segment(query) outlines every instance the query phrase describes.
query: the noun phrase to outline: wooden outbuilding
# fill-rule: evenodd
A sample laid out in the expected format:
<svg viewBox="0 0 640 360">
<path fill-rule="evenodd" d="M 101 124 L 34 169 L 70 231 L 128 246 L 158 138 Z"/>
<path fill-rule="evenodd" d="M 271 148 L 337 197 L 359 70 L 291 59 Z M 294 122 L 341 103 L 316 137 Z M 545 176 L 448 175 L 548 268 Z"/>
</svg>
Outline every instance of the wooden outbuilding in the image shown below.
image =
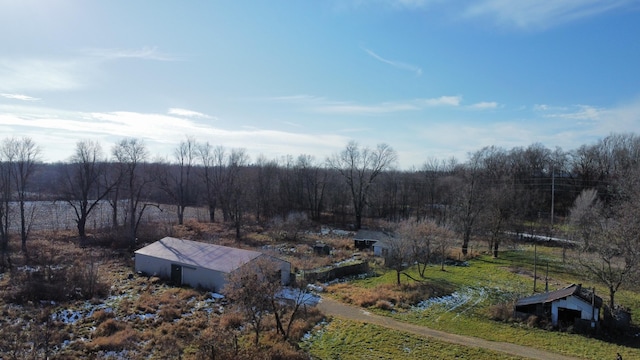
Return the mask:
<svg viewBox="0 0 640 360">
<path fill-rule="evenodd" d="M 578 321 L 589 322 L 591 327 L 595 327 L 598 323 L 603 302 L 602 298 L 596 296 L 594 292 L 584 288 L 579 284 L 571 284 L 573 285 L 555 291 L 547 292 L 519 299 L 516 303 L 515 310 L 517 315 L 534 315 L 550 319 L 553 326 L 557 326 L 561 324 L 568 324 L 573 325 Z"/>
</svg>

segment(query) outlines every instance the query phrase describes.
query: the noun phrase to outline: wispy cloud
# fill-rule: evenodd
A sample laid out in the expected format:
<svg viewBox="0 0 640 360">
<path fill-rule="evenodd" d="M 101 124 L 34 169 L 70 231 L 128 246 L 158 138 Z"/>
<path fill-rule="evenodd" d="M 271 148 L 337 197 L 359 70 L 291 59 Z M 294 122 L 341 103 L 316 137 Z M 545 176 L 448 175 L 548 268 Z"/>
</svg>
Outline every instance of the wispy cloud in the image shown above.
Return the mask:
<svg viewBox="0 0 640 360">
<path fill-rule="evenodd" d="M 205 118 L 209 119 L 213 117 L 206 114 L 199 112 L 186 109 L 178 108 L 171 108 L 168 110 L 168 114 L 171 115 L 186 117 L 195 118 Z"/>
<path fill-rule="evenodd" d="M 382 57 L 371 50 L 366 48 L 362 47 L 362 50 L 375 59 L 381 62 L 392 66 L 399 69 L 409 71 L 415 73 L 417 77 L 422 75 L 422 70 L 420 67 L 400 61 L 390 60 Z"/>
<path fill-rule="evenodd" d="M 71 60 L 47 59 L 19 58 L 0 58 L 0 90 L 9 93 L 16 93 L 32 91 L 70 90 L 80 88 L 84 86 L 81 74 L 86 70 L 86 66 L 82 62 Z"/>
<path fill-rule="evenodd" d="M 290 103 L 306 108 L 313 112 L 337 114 L 358 115 L 372 115 L 411 111 L 417 111 L 431 107 L 459 107 L 462 101 L 462 96 L 443 96 L 435 98 L 428 98 L 383 102 L 375 104 L 365 104 L 349 101 L 333 101 L 325 98 L 308 95 L 293 95 L 268 98 L 267 100 Z"/>
<path fill-rule="evenodd" d="M 23 134 L 32 138 L 37 142 L 41 141 L 50 144 L 56 144 L 56 148 L 46 148 L 47 162 L 67 159 L 74 151 L 75 142 L 68 139 L 71 132 L 77 140 L 89 138 L 112 143 L 122 138 L 134 136 L 145 141 L 151 153 L 163 156 L 172 153 L 182 135 L 193 135 L 199 141 L 217 140 L 215 144 L 231 148 L 244 148 L 254 157 L 261 153 L 270 158 L 275 158 L 289 154 L 311 153 L 321 158 L 327 156 L 341 148 L 349 140 L 344 135 L 316 133 L 303 133 L 255 128 L 247 128 L 225 129 L 185 117 L 153 113 L 144 113 L 125 111 L 103 112 L 78 112 L 31 106 L 9 106 L 0 104 L 0 123 L 3 128 L 10 132 Z"/>
<path fill-rule="evenodd" d="M 435 98 L 423 99 L 417 100 L 418 103 L 423 104 L 429 107 L 440 106 L 451 106 L 455 107 L 459 106 L 462 101 L 462 96 L 442 96 L 441 97 Z"/>
<path fill-rule="evenodd" d="M 480 102 L 470 105 L 470 108 L 474 109 L 483 110 L 490 109 L 494 109 L 498 108 L 499 104 L 496 102 Z"/>
<path fill-rule="evenodd" d="M 14 94 L 4 93 L 0 93 L 0 96 L 10 99 L 25 101 L 37 101 L 41 99 L 37 98 L 21 94 Z"/>
<path fill-rule="evenodd" d="M 550 118 L 572 119 L 575 120 L 597 120 L 601 119 L 603 114 L 606 110 L 595 107 L 587 105 L 578 105 L 568 108 L 565 107 L 561 108 L 544 108 L 545 112 L 544 116 Z"/>
<path fill-rule="evenodd" d="M 628 6 L 638 2 L 631 0 L 574 0 L 552 1 L 530 0 L 484 0 L 475 2 L 462 13 L 466 17 L 488 17 L 493 19 L 500 25 L 512 26 L 523 29 L 544 29 L 565 23 L 599 15 L 599 14 Z"/>
<path fill-rule="evenodd" d="M 139 49 L 127 49 L 105 48 L 91 48 L 83 50 L 83 53 L 89 56 L 107 59 L 141 59 L 163 61 L 174 61 L 179 59 L 172 55 L 162 53 L 155 47 L 146 46 Z"/>
<path fill-rule="evenodd" d="M 378 105 L 369 105 L 347 104 L 327 105 L 316 107 L 315 110 L 323 113 L 346 114 L 380 114 L 397 112 L 415 110 L 419 110 L 420 108 L 414 104 L 404 103 L 383 103 Z"/>
</svg>

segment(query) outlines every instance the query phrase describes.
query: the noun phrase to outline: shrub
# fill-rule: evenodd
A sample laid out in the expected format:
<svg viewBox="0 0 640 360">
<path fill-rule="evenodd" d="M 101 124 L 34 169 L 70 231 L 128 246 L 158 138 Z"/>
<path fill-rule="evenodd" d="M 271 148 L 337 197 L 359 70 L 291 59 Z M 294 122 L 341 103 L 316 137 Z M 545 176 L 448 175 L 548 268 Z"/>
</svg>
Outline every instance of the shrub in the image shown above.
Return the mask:
<svg viewBox="0 0 640 360">
<path fill-rule="evenodd" d="M 526 319 L 526 324 L 531 327 L 535 327 L 538 326 L 539 322 L 539 320 L 538 316 L 532 315 Z"/>
<path fill-rule="evenodd" d="M 392 310 L 394 306 L 393 305 L 392 303 L 386 300 L 378 300 L 375 305 L 375 307 L 380 309 L 383 310 Z"/>
<path fill-rule="evenodd" d="M 222 315 L 220 319 L 220 326 L 224 329 L 237 329 L 243 326 L 245 322 L 243 316 L 238 312 L 229 312 Z"/>
<path fill-rule="evenodd" d="M 513 303 L 502 303 L 491 306 L 489 309 L 489 316 L 492 320 L 501 321 L 509 321 L 513 320 Z"/>
<path fill-rule="evenodd" d="M 87 344 L 88 348 L 95 351 L 101 350 L 106 351 L 118 351 L 130 348 L 138 341 L 138 335 L 136 331 L 129 327 L 125 328 L 110 335 L 94 338 L 91 342 Z"/>
<path fill-rule="evenodd" d="M 92 316 L 95 321 L 99 323 L 101 323 L 108 319 L 110 319 L 114 317 L 115 316 L 113 312 L 111 311 L 105 311 L 104 309 L 100 309 L 102 310 L 95 311 Z"/>
<path fill-rule="evenodd" d="M 172 306 L 163 306 L 158 312 L 158 316 L 164 321 L 172 321 L 181 317 L 181 311 L 178 309 Z"/>
<path fill-rule="evenodd" d="M 113 319 L 109 319 L 99 324 L 94 333 L 95 337 L 107 337 L 112 335 L 119 331 L 125 329 L 126 324 L 120 321 Z"/>
</svg>

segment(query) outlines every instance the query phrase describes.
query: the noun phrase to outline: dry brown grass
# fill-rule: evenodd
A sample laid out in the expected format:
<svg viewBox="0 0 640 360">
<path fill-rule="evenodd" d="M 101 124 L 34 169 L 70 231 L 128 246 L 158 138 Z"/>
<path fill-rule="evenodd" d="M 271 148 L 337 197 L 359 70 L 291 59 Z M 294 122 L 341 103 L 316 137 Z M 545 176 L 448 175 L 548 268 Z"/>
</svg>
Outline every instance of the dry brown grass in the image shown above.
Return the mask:
<svg viewBox="0 0 640 360">
<path fill-rule="evenodd" d="M 102 310 L 95 311 L 92 316 L 92 317 L 98 324 L 102 323 L 106 320 L 108 319 L 112 319 L 115 315 L 114 313 L 110 311 L 105 311 L 104 309 L 100 309 Z"/>
<path fill-rule="evenodd" d="M 112 334 L 105 336 L 101 336 L 94 338 L 91 342 L 87 344 L 87 348 L 94 351 L 100 350 L 109 351 L 117 351 L 125 349 L 129 349 L 135 346 L 139 337 L 138 332 L 128 326 Z"/>
<path fill-rule="evenodd" d="M 73 324 L 54 322 L 53 332 L 66 335 L 71 344 L 54 356 L 58 358 L 78 358 L 101 351 L 132 350 L 144 358 L 161 358 L 170 357 L 197 358 L 201 352 L 192 350 L 208 344 L 226 344 L 227 358 L 266 359 L 290 359 L 303 358 L 295 346 L 291 346 L 272 328 L 264 328 L 260 351 L 256 351 L 252 344 L 253 336 L 242 317 L 228 310 L 222 314 L 199 312 L 192 314 L 192 305 L 206 298 L 209 293 L 189 288 L 175 288 L 156 278 L 133 276 L 133 261 L 129 250 L 115 249 L 112 244 L 125 241 L 114 234 L 100 243 L 93 241 L 85 249 L 78 246 L 74 231 L 63 234 L 34 233 L 28 244 L 31 256 L 29 265 L 40 266 L 66 264 L 70 268 L 75 267 L 74 279 L 82 281 L 88 253 L 99 266 L 98 275 L 106 283 L 111 284 L 110 295 L 121 295 L 117 302 L 109 305 L 114 311 L 99 310 Z M 274 254 L 292 260 L 309 258 L 312 264 L 326 264 L 340 260 L 336 257 L 316 257 L 310 246 L 317 240 L 304 238 L 295 243 L 276 243 L 256 224 L 243 230 L 244 239 L 236 240 L 234 231 L 226 225 L 219 223 L 212 224 L 189 221 L 184 226 L 172 226 L 169 233 L 173 236 L 244 248 L 260 247 L 264 245 L 282 245 L 287 252 Z M 291 342 L 295 343 L 324 316 L 314 308 L 301 309 L 291 328 Z M 27 311 L 18 310 L 0 300 L 2 318 L 30 322 L 34 317 Z M 141 241 L 151 241 L 169 234 L 158 234 L 168 226 L 159 225 L 146 227 Z M 18 238 L 11 241 L 13 267 L 23 266 L 27 260 L 21 256 Z M 17 282 L 8 272 L 0 280 L 0 290 L 6 295 Z M 67 299 L 55 305 L 71 310 L 84 308 L 87 302 Z M 338 253 L 340 257 L 352 256 L 346 249 L 351 242 L 344 239 L 336 239 L 332 246 L 339 249 Z M 45 287 L 33 285 L 32 290 L 42 292 Z M 102 304 L 101 298 L 93 298 L 91 304 Z M 266 319 L 265 325 L 275 325 L 274 319 Z M 236 355 L 234 348 L 235 338 L 240 347 Z M 51 286 L 51 292 L 59 291 L 60 287 Z M 138 317 L 143 314 L 152 316 L 148 318 Z M 221 352 L 219 359 L 226 359 Z M 81 338 L 91 341 L 76 341 Z M 27 340 L 21 340 L 25 345 Z"/>
<path fill-rule="evenodd" d="M 412 283 L 399 286 L 391 284 L 385 284 L 372 288 L 365 288 L 354 286 L 348 283 L 337 283 L 327 287 L 328 292 L 337 296 L 343 301 L 363 307 L 370 307 L 374 306 L 382 309 L 401 308 L 406 308 L 425 298 L 431 297 L 434 294 L 440 292 L 434 286 L 426 283 Z"/>
<path fill-rule="evenodd" d="M 96 329 L 94 333 L 94 337 L 105 337 L 113 335 L 117 332 L 125 329 L 127 325 L 124 322 L 117 320 L 111 318 L 101 323 Z"/>
<path fill-rule="evenodd" d="M 494 305 L 489 308 L 489 317 L 493 320 L 500 321 L 509 322 L 513 321 L 514 311 L 514 303 L 502 303 Z"/>
</svg>

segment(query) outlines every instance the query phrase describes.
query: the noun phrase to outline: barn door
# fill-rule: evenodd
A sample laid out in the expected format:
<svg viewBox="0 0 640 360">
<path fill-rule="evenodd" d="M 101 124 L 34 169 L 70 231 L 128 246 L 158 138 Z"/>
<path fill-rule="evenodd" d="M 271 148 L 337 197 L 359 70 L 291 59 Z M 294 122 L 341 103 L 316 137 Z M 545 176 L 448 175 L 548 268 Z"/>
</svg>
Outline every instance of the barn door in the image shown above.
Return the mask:
<svg viewBox="0 0 640 360">
<path fill-rule="evenodd" d="M 182 266 L 180 265 L 175 264 L 171 264 L 171 281 L 176 285 L 182 285 Z"/>
</svg>

